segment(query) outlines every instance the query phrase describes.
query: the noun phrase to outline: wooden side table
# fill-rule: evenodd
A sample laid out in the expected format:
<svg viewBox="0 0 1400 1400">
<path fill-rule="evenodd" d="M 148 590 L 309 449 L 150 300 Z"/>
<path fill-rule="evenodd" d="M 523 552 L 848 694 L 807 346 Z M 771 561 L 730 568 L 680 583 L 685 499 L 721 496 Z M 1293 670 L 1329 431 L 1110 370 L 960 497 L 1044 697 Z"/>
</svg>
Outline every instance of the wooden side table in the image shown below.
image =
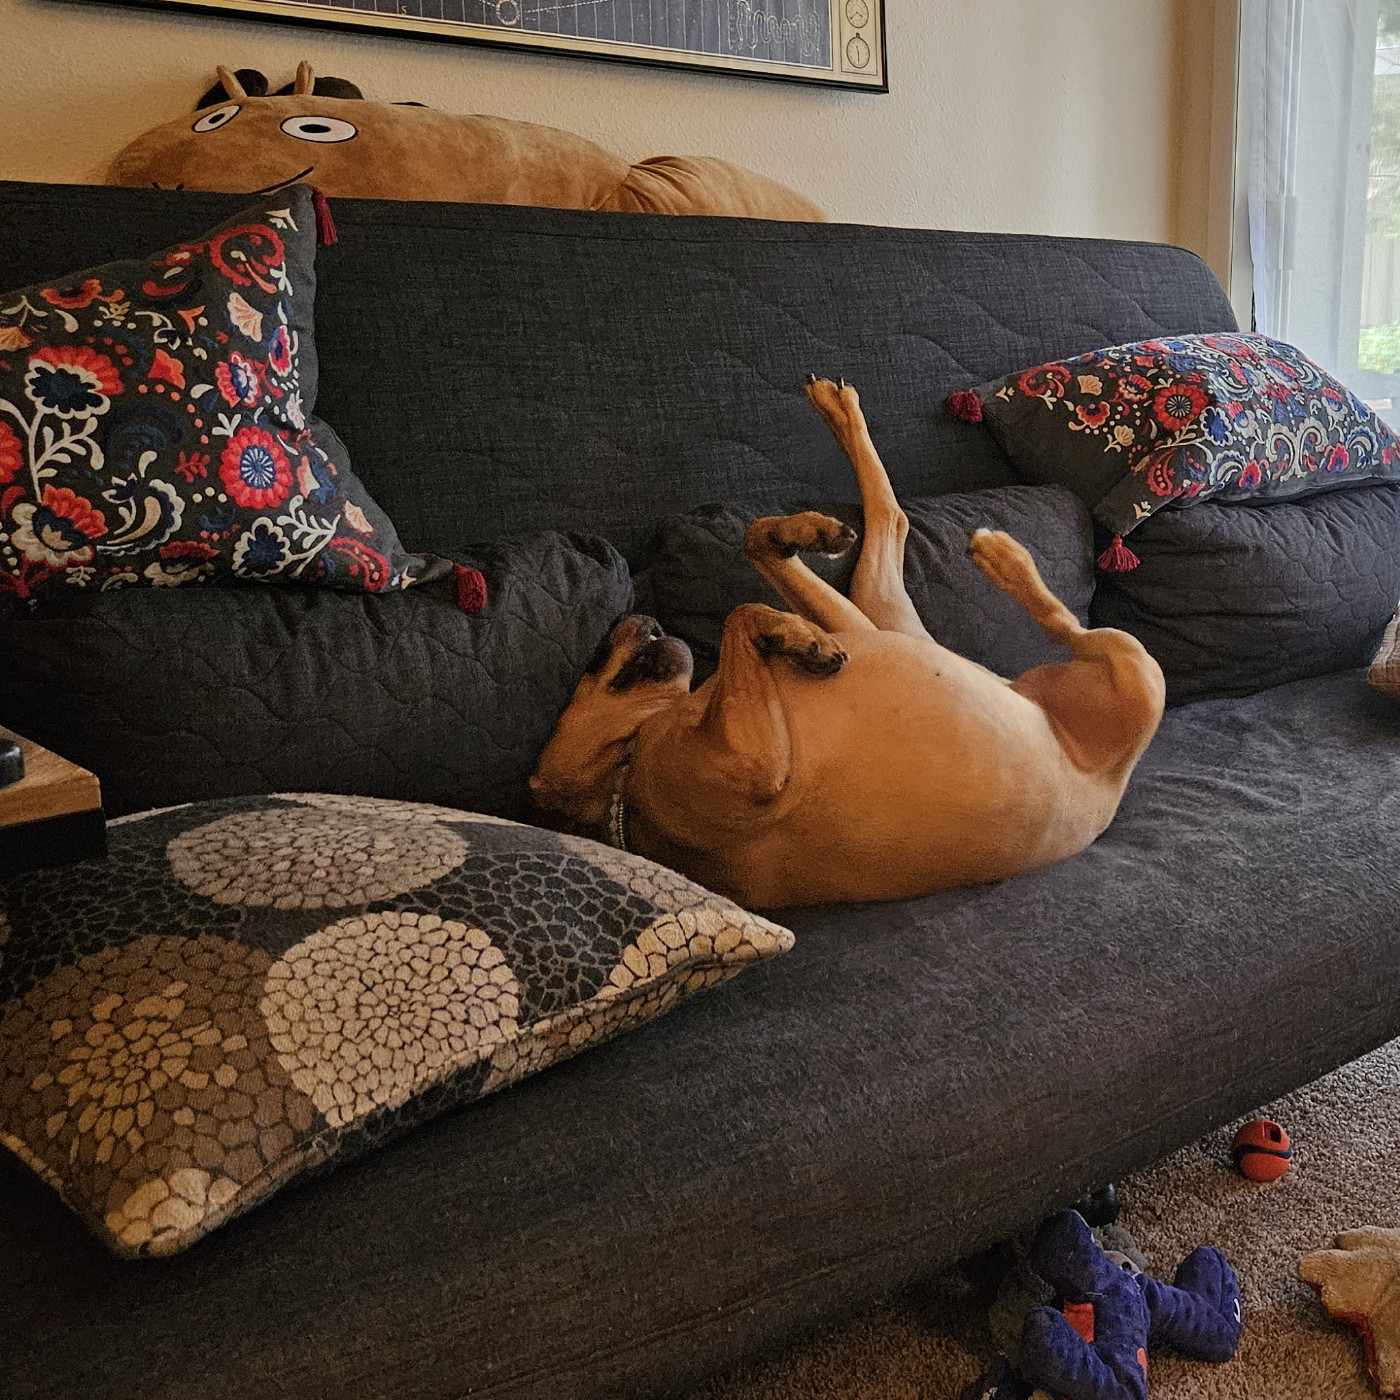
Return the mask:
<svg viewBox="0 0 1400 1400">
<path fill-rule="evenodd" d="M 18 742 L 24 755 L 25 775 L 16 782 L 0 788 L 0 875 L 11 875 L 32 869 L 69 864 L 102 856 L 106 851 L 106 827 L 99 782 L 92 773 L 0 726 L 0 736 Z"/>
</svg>

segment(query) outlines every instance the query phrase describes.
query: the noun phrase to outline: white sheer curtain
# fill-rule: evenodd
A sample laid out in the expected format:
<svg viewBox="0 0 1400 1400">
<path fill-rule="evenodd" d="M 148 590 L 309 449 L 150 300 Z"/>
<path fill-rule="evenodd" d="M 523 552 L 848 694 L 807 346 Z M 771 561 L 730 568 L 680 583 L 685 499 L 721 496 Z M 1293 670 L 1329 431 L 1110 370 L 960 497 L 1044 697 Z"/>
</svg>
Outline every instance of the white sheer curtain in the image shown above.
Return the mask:
<svg viewBox="0 0 1400 1400">
<path fill-rule="evenodd" d="M 1296 345 L 1368 399 L 1383 399 L 1388 386 L 1357 363 L 1367 251 L 1367 200 L 1373 88 L 1377 59 L 1378 0 L 1248 0 L 1250 165 L 1249 204 L 1256 329 Z"/>
</svg>

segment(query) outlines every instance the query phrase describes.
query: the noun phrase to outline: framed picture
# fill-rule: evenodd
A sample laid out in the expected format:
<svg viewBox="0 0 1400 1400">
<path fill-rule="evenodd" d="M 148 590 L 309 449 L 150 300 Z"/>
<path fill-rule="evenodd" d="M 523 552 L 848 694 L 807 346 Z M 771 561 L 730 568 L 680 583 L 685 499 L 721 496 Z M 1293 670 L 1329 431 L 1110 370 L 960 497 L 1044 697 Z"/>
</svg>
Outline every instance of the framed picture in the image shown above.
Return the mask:
<svg viewBox="0 0 1400 1400">
<path fill-rule="evenodd" d="M 118 0 L 149 8 L 180 9 L 522 49 L 537 50 L 887 92 L 883 0 Z"/>
</svg>

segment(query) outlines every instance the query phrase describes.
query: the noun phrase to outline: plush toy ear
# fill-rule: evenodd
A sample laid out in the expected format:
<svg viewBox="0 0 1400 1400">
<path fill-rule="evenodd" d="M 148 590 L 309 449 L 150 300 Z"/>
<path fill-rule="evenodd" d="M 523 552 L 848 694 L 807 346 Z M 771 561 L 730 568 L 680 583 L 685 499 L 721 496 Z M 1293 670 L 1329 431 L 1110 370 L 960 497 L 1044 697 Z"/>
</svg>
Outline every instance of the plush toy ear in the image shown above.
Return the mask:
<svg viewBox="0 0 1400 1400">
<path fill-rule="evenodd" d="M 220 65 L 217 71 L 220 79 L 205 92 L 197 103 L 196 111 L 233 99 L 266 96 L 268 88 L 267 78 L 260 71 L 247 68 L 237 70 L 235 74 Z"/>
<path fill-rule="evenodd" d="M 357 85 L 344 79 L 335 77 L 316 77 L 309 87 L 303 88 L 301 84 L 301 75 L 303 67 L 310 76 L 310 65 L 302 64 L 298 71 L 298 82 L 285 85 L 275 92 L 273 96 L 300 95 L 310 95 L 353 100 L 363 100 L 363 94 Z"/>
</svg>

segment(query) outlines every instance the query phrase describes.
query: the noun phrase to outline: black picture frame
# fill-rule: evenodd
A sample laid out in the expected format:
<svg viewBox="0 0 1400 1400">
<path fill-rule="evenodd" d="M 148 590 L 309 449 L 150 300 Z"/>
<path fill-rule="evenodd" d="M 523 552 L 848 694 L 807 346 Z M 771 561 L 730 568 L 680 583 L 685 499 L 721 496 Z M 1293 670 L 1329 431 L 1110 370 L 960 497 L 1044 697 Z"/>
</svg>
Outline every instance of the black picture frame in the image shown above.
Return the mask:
<svg viewBox="0 0 1400 1400">
<path fill-rule="evenodd" d="M 884 0 L 114 0 L 148 9 L 183 11 L 536 52 L 543 52 L 887 93 Z M 112 0 L 79 0 L 83 3 L 108 3 Z"/>
</svg>

